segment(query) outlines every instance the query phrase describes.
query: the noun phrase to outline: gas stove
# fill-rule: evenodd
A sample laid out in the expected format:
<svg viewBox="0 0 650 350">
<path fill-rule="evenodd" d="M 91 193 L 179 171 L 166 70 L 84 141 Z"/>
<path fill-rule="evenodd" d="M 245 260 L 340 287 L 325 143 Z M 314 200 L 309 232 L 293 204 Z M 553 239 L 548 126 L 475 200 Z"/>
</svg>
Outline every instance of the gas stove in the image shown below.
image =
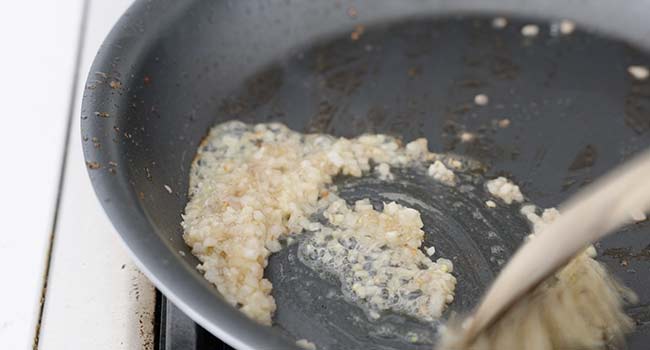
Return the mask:
<svg viewBox="0 0 650 350">
<path fill-rule="evenodd" d="M 235 350 L 233 348 L 217 338 L 197 324 L 187 316 L 160 292 L 156 292 L 156 307 L 155 328 L 154 328 L 156 343 L 155 350 L 161 350 Z"/>
</svg>

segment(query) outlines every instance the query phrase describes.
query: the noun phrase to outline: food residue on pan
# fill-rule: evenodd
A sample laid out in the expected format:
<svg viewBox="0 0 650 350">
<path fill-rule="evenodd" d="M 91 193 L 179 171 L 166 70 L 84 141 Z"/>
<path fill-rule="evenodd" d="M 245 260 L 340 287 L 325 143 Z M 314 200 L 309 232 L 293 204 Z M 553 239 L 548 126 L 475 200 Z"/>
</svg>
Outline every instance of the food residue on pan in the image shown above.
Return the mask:
<svg viewBox="0 0 650 350">
<path fill-rule="evenodd" d="M 575 22 L 568 20 L 565 19 L 560 22 L 559 29 L 560 29 L 560 33 L 564 35 L 568 35 L 574 32 L 576 28 Z"/>
<path fill-rule="evenodd" d="M 276 304 L 271 294 L 272 285 L 263 275 L 270 254 L 281 249 L 280 238 L 310 231 L 311 245 L 303 245 L 303 257 L 328 255 L 338 261 L 311 260 L 314 267 L 336 273 L 341 281 L 344 293 L 367 310 L 370 316 L 389 309 L 427 320 L 438 317 L 453 298 L 455 279 L 451 274 L 452 266 L 448 260 L 431 261 L 420 249 L 424 235 L 418 210 L 387 202 L 380 211 L 362 200 L 351 207 L 337 196 L 336 189 L 331 183 L 334 176 L 343 175 L 358 177 L 369 174 L 377 164 L 384 164 L 376 171 L 388 178 L 389 168 L 431 162 L 436 156 L 428 151 L 426 139 L 418 139 L 402 147 L 397 139 L 384 135 L 364 135 L 350 139 L 321 134 L 300 134 L 279 123 L 251 125 L 232 121 L 214 127 L 200 149 L 192 167 L 189 192 L 190 198 L 183 216 L 184 239 L 201 262 L 199 268 L 207 279 L 215 284 L 226 300 L 250 317 L 264 324 L 269 324 Z M 344 257 L 358 262 L 334 267 Z M 327 220 L 319 223 L 319 215 Z"/>
<path fill-rule="evenodd" d="M 552 22 L 550 25 L 550 36 L 566 35 L 570 35 L 575 31 L 576 27 L 576 23 L 570 20 L 565 19 L 558 22 Z"/>
<path fill-rule="evenodd" d="M 418 211 L 392 202 L 384 204 L 381 211 L 375 209 L 368 199 L 360 200 L 350 207 L 343 199 L 336 199 L 325 209 L 325 217 L 330 225 L 322 225 L 300 245 L 299 254 L 301 261 L 315 270 L 336 276 L 341 281 L 343 293 L 348 300 L 362 307 L 370 319 L 378 319 L 381 312 L 389 310 L 415 317 L 424 321 L 434 321 L 440 317 L 447 304 L 452 301 L 456 280 L 451 274 L 453 267 L 450 262 L 441 260 L 434 262 L 420 250 L 424 236 L 423 225 Z"/>
<path fill-rule="evenodd" d="M 650 71 L 647 67 L 640 65 L 632 65 L 627 68 L 628 73 L 635 79 L 638 80 L 644 80 L 648 79 L 649 76 L 650 78 Z"/>
<path fill-rule="evenodd" d="M 452 261 L 443 257 L 432 258 L 436 253 L 435 242 L 424 245 L 425 227 L 417 209 L 392 201 L 374 204 L 369 198 L 348 202 L 340 197 L 333 181 L 334 176 L 359 177 L 373 175 L 384 181 L 394 181 L 393 169 L 412 167 L 448 186 L 456 186 L 463 173 L 450 170 L 461 168 L 462 162 L 429 152 L 426 139 L 418 139 L 403 146 L 401 140 L 385 135 L 362 135 L 351 139 L 322 134 L 300 134 L 278 123 L 252 125 L 232 121 L 214 126 L 200 148 L 191 169 L 189 198 L 183 217 L 184 239 L 201 262 L 198 268 L 217 288 L 227 301 L 251 318 L 269 326 L 276 307 L 271 282 L 263 276 L 270 255 L 283 249 L 280 239 L 289 241 L 301 233 L 297 254 L 300 261 L 315 271 L 337 278 L 344 298 L 364 310 L 369 319 L 374 320 L 389 312 L 411 316 L 421 321 L 435 323 L 453 300 L 457 282 Z M 503 176 L 484 182 L 485 191 L 506 204 L 523 203 L 524 197 L 518 185 Z M 571 288 L 568 283 L 578 272 L 601 273 L 601 267 L 592 259 L 597 252 L 590 247 L 557 275 L 564 288 Z M 554 208 L 542 210 L 531 204 L 524 204 L 519 211 L 532 225 L 532 239 L 561 214 Z M 315 349 L 315 345 L 304 338 L 295 343 L 305 349 Z M 495 200 L 486 200 L 485 207 L 497 208 Z M 500 245 L 490 248 L 494 254 L 504 251 Z M 646 219 L 637 213 L 630 213 L 635 220 Z M 616 332 L 606 327 L 605 332 Z"/>
<path fill-rule="evenodd" d="M 559 216 L 559 212 L 557 209 L 553 208 L 544 209 L 541 216 L 537 214 L 537 206 L 530 204 L 526 204 L 521 207 L 520 212 L 530 222 L 533 227 L 533 232 L 539 233 L 549 224 L 556 220 Z"/>
<path fill-rule="evenodd" d="M 101 166 L 98 162 L 94 161 L 86 161 L 86 164 L 89 169 L 95 170 L 101 168 Z"/>
<path fill-rule="evenodd" d="M 521 34 L 526 37 L 534 37 L 538 35 L 540 30 L 539 31 L 539 26 L 534 24 L 526 24 L 528 25 L 524 25 L 521 29 Z"/>
<path fill-rule="evenodd" d="M 465 131 L 460 134 L 460 138 L 461 142 L 465 143 L 474 141 L 476 137 L 476 135 L 470 132 Z"/>
<path fill-rule="evenodd" d="M 428 256 L 433 256 L 435 254 L 435 250 L 436 251 L 434 246 L 432 246 L 425 249 L 425 250 Z"/>
<path fill-rule="evenodd" d="M 489 99 L 487 95 L 483 94 L 479 94 L 474 97 L 474 103 L 479 106 L 484 106 L 488 104 L 489 103 Z"/>
<path fill-rule="evenodd" d="M 497 125 L 501 128 L 505 128 L 509 127 L 511 123 L 510 119 L 504 118 L 499 120 L 498 119 Z"/>
<path fill-rule="evenodd" d="M 355 19 L 358 17 L 358 10 L 353 6 L 352 6 L 347 9 L 347 15 L 352 18 Z"/>
<path fill-rule="evenodd" d="M 362 25 L 356 25 L 354 29 L 351 33 L 350 36 L 351 40 L 355 41 L 360 39 L 361 35 L 364 33 L 365 29 L 366 28 Z"/>
<path fill-rule="evenodd" d="M 508 23 L 507 19 L 504 17 L 497 17 L 492 19 L 492 27 L 497 29 L 501 29 L 506 27 Z"/>
<path fill-rule="evenodd" d="M 509 180 L 504 177 L 500 177 L 486 182 L 486 187 L 489 193 L 498 198 L 502 200 L 507 204 L 510 204 L 514 202 L 522 202 L 524 199 L 519 187 Z"/>
<path fill-rule="evenodd" d="M 393 180 L 395 176 L 391 173 L 390 166 L 385 163 L 381 163 L 375 167 L 375 171 L 378 175 L 379 179 L 387 181 L 389 180 Z"/>
<path fill-rule="evenodd" d="M 306 350 L 316 350 L 317 348 L 315 344 L 310 341 L 306 339 L 300 339 L 296 341 L 296 345 Z"/>
<path fill-rule="evenodd" d="M 430 165 L 427 171 L 427 174 L 432 177 L 436 180 L 444 184 L 451 186 L 455 184 L 456 180 L 454 172 L 446 167 L 440 160 L 436 160 L 433 164 Z"/>
</svg>

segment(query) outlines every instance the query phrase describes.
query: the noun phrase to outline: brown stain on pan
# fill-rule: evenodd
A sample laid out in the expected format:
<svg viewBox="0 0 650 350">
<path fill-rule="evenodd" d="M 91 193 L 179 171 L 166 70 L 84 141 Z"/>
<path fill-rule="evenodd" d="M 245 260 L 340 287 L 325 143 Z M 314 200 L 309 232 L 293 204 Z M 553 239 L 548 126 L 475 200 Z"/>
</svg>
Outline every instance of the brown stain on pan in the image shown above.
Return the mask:
<svg viewBox="0 0 650 350">
<path fill-rule="evenodd" d="M 307 132 L 314 133 L 320 132 L 321 133 L 327 131 L 338 109 L 336 106 L 331 104 L 327 101 L 321 101 L 319 105 L 319 109 L 317 113 L 310 119 L 306 128 Z"/>
<path fill-rule="evenodd" d="M 621 266 L 626 267 L 629 265 L 630 260 L 643 261 L 650 261 L 650 244 L 639 251 L 634 253 L 631 247 L 619 247 L 606 249 L 603 253 L 603 255 L 613 258 L 617 260 Z"/>
<path fill-rule="evenodd" d="M 246 80 L 244 90 L 240 95 L 233 97 L 224 99 L 219 109 L 220 114 L 222 114 L 237 118 L 241 118 L 246 116 L 256 109 L 268 103 L 274 98 L 284 82 L 284 70 L 278 65 L 273 65 Z"/>
<path fill-rule="evenodd" d="M 638 134 L 642 134 L 649 130 L 650 130 L 650 82 L 638 82 L 634 81 L 631 85 L 629 90 L 625 97 L 624 108 L 624 120 L 626 125 Z"/>
<path fill-rule="evenodd" d="M 594 165 L 597 159 L 598 153 L 594 145 L 586 145 L 576 156 L 572 162 L 568 169 L 570 171 L 574 171 L 583 169 L 590 168 Z"/>
</svg>

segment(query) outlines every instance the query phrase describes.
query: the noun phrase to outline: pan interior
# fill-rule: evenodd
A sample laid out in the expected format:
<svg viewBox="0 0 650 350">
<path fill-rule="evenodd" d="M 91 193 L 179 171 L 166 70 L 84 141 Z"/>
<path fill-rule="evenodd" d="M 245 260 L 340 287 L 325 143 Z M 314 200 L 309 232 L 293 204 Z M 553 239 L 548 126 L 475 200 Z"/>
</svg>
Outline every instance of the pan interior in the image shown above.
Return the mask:
<svg viewBox="0 0 650 350">
<path fill-rule="evenodd" d="M 209 90 L 220 82 L 209 79 L 211 65 L 197 59 L 196 72 L 181 71 L 189 57 L 168 58 L 174 55 L 165 45 L 152 49 L 156 56 L 142 68 L 144 83 L 133 97 L 133 118 L 127 119 L 118 134 L 128 135 L 126 150 L 134 190 L 142 195 L 142 207 L 174 251 L 180 251 L 189 271 L 198 263 L 181 240 L 180 215 L 186 202 L 187 176 L 193 153 L 210 125 L 232 119 L 253 123 L 279 121 L 298 131 L 328 133 L 339 136 L 354 136 L 364 133 L 387 133 L 407 141 L 425 136 L 432 152 L 448 152 L 475 159 L 485 167 L 480 179 L 504 175 L 514 180 L 532 202 L 543 207 L 555 206 L 586 183 L 650 144 L 650 80 L 634 80 L 627 72 L 628 65 L 650 65 L 650 58 L 630 46 L 579 30 L 569 35 L 552 34 L 550 23 L 538 23 L 541 32 L 534 38 L 522 37 L 521 28 L 527 22 L 510 19 L 506 28 L 494 29 L 489 18 L 452 18 L 359 26 L 350 32 L 290 53 L 247 78 L 224 96 L 209 96 Z M 344 199 L 351 200 L 367 197 L 374 201 L 393 200 L 421 209 L 427 238 L 445 257 L 456 258 L 457 294 L 450 311 L 462 311 L 470 309 L 499 268 L 498 259 L 507 259 L 529 229 L 514 207 L 473 211 L 484 195 L 465 196 L 404 170 L 401 182 L 386 183 L 363 179 L 338 179 Z M 278 305 L 274 327 L 293 338 L 307 338 L 321 349 L 359 348 L 380 349 L 430 348 L 430 327 L 397 315 L 389 315 L 370 323 L 361 310 L 338 298 L 336 282 L 321 278 L 296 258 L 296 244 L 271 257 L 266 273 L 274 285 L 273 293 Z M 630 338 L 631 348 L 650 340 L 650 237 L 646 221 L 628 228 L 598 244 L 599 259 L 640 296 L 640 304 L 628 311 L 638 322 L 638 329 Z M 496 260 L 485 237 L 492 231 L 498 233 L 505 253 Z M 407 329 L 421 335 L 415 345 L 395 334 Z M 184 88 L 188 78 L 196 95 L 170 93 Z M 490 98 L 486 106 L 475 105 L 474 96 L 484 94 Z M 470 142 L 460 142 L 464 131 L 475 136 Z M 163 184 L 173 189 L 172 204 Z M 498 126 L 503 119 L 510 121 L 507 127 Z"/>
<path fill-rule="evenodd" d="M 505 29 L 493 29 L 490 19 L 462 19 L 433 22 L 420 22 L 365 28 L 340 38 L 298 52 L 250 78 L 244 88 L 224 101 L 218 114 L 252 122 L 279 120 L 298 130 L 352 136 L 368 132 L 388 133 L 409 141 L 417 137 L 427 137 L 432 151 L 452 152 L 478 160 L 487 168 L 487 178 L 502 174 L 513 178 L 535 204 L 552 207 L 600 174 L 648 144 L 647 130 L 650 126 L 650 83 L 629 78 L 626 67 L 649 59 L 628 46 L 579 31 L 566 35 L 552 35 L 550 23 L 538 23 L 541 33 L 535 38 L 524 37 L 520 31 L 525 22 L 511 21 Z M 425 243 L 435 245 L 441 256 L 453 259 L 458 280 L 456 298 L 448 311 L 465 312 L 475 305 L 483 290 L 530 229 L 513 205 L 489 210 L 482 204 L 488 197 L 480 188 L 470 195 L 446 188 L 406 170 L 394 184 L 369 179 L 339 179 L 342 196 L 350 202 L 365 197 L 377 202 L 394 200 L 421 210 L 427 236 Z M 360 309 L 344 301 L 336 281 L 324 279 L 296 259 L 297 244 L 273 256 L 266 272 L 273 284 L 278 308 L 275 318 L 277 325 L 298 338 L 307 338 L 324 348 L 431 348 L 432 327 L 398 315 L 389 315 L 371 323 Z M 647 226 L 643 222 L 599 244 L 600 259 L 642 296 L 641 306 L 634 307 L 641 325 L 649 321 L 643 310 L 650 300 L 639 274 L 646 274 L 650 265 L 646 259 L 613 257 L 612 253 L 624 250 L 633 255 L 647 250 L 650 239 L 636 234 Z M 484 94 L 490 99 L 487 107 L 474 104 L 474 96 Z M 460 142 L 464 131 L 476 136 L 471 142 Z M 499 242 L 489 241 L 490 232 L 498 233 Z M 509 119 L 509 127 L 498 126 L 502 119 Z M 483 175 L 475 175 L 476 184 L 486 179 Z M 642 328 L 633 337 L 642 337 Z M 494 257 L 496 248 L 502 256 Z"/>
</svg>

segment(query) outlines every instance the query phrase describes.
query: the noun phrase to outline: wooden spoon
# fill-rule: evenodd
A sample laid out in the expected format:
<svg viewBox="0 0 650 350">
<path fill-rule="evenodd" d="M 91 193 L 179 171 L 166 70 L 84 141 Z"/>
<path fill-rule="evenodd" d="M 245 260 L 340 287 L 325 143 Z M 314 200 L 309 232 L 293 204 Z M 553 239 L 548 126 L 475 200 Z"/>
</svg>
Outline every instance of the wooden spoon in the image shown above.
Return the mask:
<svg viewBox="0 0 650 350">
<path fill-rule="evenodd" d="M 567 263 L 590 244 L 616 229 L 641 217 L 650 209 L 650 151 L 646 151 L 602 177 L 567 201 L 560 209 L 562 215 L 530 241 L 518 250 L 496 279 L 473 314 L 463 325 L 465 344 L 469 344 L 484 330 L 500 317 L 516 301 Z"/>
</svg>

